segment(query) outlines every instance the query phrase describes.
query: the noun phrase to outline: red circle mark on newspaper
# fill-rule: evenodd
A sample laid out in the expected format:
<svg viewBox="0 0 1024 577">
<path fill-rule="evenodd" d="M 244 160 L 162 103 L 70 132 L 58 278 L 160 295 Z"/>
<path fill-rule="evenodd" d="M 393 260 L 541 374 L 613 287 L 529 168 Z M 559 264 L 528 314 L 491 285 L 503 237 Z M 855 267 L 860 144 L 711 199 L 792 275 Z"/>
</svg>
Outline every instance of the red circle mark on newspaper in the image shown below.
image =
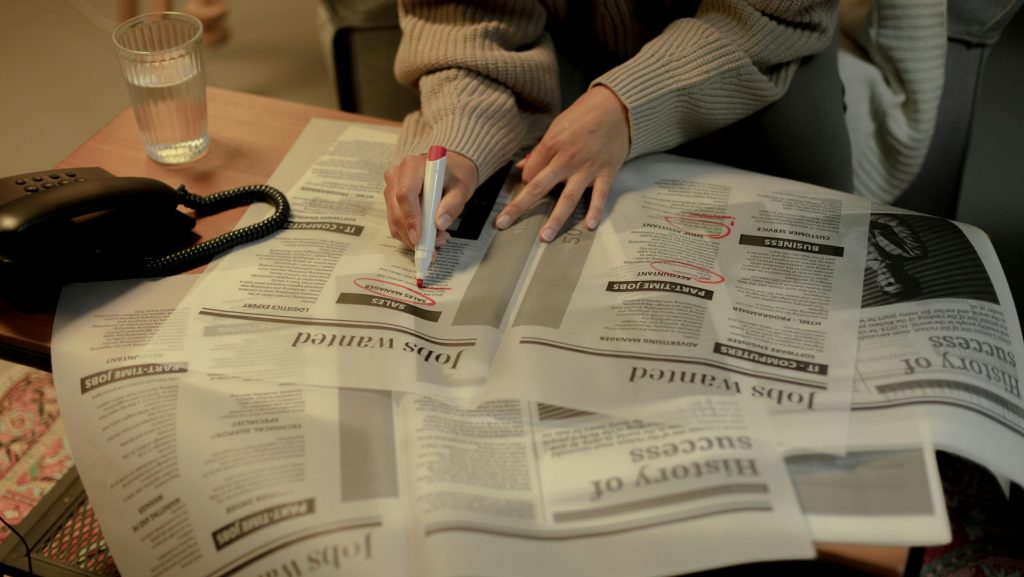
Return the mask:
<svg viewBox="0 0 1024 577">
<path fill-rule="evenodd" d="M 686 215 L 672 215 L 663 217 L 669 225 L 683 233 L 694 236 L 712 239 L 719 239 L 729 236 L 735 223 L 734 217 L 727 215 L 716 215 L 697 213 L 690 213 Z"/>
<path fill-rule="evenodd" d="M 685 280 L 689 280 L 704 284 L 720 284 L 724 282 L 724 277 L 719 273 L 703 267 L 682 261 L 672 260 L 664 260 L 651 262 L 651 267 L 655 270 L 668 276 Z"/>
<path fill-rule="evenodd" d="M 354 285 L 367 292 L 375 295 L 410 304 L 432 306 L 436 304 L 436 300 L 413 288 L 394 282 L 366 277 L 360 277 L 352 281 Z"/>
</svg>

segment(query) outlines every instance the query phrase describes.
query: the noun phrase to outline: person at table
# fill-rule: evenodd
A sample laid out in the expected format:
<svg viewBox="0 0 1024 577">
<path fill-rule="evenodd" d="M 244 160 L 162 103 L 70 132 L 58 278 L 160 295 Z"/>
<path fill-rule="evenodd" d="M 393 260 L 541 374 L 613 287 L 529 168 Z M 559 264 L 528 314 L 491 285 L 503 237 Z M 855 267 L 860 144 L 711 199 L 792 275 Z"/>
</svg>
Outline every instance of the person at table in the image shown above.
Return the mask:
<svg viewBox="0 0 1024 577">
<path fill-rule="evenodd" d="M 421 108 L 404 118 L 398 148 L 399 160 L 385 172 L 385 192 L 391 236 L 412 247 L 422 231 L 419 203 L 427 147 L 436 144 L 448 148 L 446 185 L 436 218 L 439 244 L 477 186 L 523 150 L 530 151 L 519 163 L 525 187 L 497 217 L 495 226 L 507 228 L 534 203 L 560 184 L 565 185 L 539 235 L 542 241 L 552 241 L 588 190 L 592 189 L 584 221 L 591 230 L 599 224 L 612 181 L 625 161 L 648 153 L 669 151 L 844 190 L 851 189 L 849 142 L 843 118 L 842 88 L 837 71 L 834 36 L 838 0 L 721 0 L 661 1 L 595 0 L 585 3 L 566 0 L 450 2 L 401 0 L 398 7 L 403 34 L 394 66 L 397 80 L 420 91 Z M 589 81 L 587 89 L 561 112 L 559 60 L 572 64 L 560 77 L 576 71 Z"/>
</svg>

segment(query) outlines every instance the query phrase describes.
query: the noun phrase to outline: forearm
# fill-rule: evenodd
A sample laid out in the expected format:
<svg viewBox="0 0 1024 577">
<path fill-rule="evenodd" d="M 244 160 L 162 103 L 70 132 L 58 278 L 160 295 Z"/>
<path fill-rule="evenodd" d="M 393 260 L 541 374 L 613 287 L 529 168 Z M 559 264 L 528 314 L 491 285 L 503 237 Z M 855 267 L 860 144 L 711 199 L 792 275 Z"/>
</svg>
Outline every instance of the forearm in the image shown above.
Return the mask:
<svg viewBox="0 0 1024 577">
<path fill-rule="evenodd" d="M 476 162 L 481 181 L 512 157 L 517 150 L 538 137 L 546 121 L 556 112 L 559 100 L 556 68 L 553 47 L 544 30 L 545 13 L 539 3 L 510 2 L 436 3 L 405 0 L 398 5 L 403 35 L 395 65 L 397 80 L 419 90 L 422 109 L 406 118 L 399 146 L 399 155 L 420 153 L 430 144 L 440 144 Z"/>
<path fill-rule="evenodd" d="M 825 49 L 830 43 L 835 27 L 836 0 L 774 1 L 705 0 L 695 17 L 676 20 L 631 59 L 598 78 L 594 83 L 606 85 L 616 93 L 629 112 L 631 139 L 630 158 L 651 152 L 666 150 L 744 118 L 778 99 L 784 94 L 801 59 Z"/>
</svg>

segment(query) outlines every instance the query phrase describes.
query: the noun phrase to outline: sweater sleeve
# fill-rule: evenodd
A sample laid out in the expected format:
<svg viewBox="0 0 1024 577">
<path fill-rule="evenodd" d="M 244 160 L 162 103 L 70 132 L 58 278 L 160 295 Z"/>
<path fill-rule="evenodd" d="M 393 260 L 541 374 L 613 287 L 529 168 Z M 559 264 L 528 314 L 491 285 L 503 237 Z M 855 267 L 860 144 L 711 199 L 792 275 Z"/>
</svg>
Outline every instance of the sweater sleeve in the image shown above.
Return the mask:
<svg viewBox="0 0 1024 577">
<path fill-rule="evenodd" d="M 613 90 L 625 104 L 629 114 L 631 138 L 630 159 L 651 152 L 666 150 L 744 118 L 780 98 L 785 92 L 802 58 L 828 48 L 835 28 L 837 0 L 703 0 L 695 16 L 674 21 L 630 59 L 596 79 L 593 84 L 602 84 Z"/>
<path fill-rule="evenodd" d="M 405 118 L 397 152 L 401 156 L 425 152 L 429 144 L 439 144 L 476 162 L 480 183 L 491 175 L 520 149 L 543 133 L 543 128 L 557 111 L 559 100 L 556 62 L 551 39 L 544 30 L 546 13 L 541 3 L 493 0 L 470 2 L 449 2 L 402 0 L 399 4 L 399 16 L 403 34 L 395 63 L 395 73 L 398 81 L 419 91 L 422 107 Z"/>
<path fill-rule="evenodd" d="M 861 0 L 843 3 L 840 18 L 840 30 L 852 43 L 852 49 L 840 51 L 839 68 L 847 96 L 847 121 L 852 147 L 854 174 L 854 192 L 878 202 L 892 203 L 911 184 L 925 161 L 932 140 L 944 85 L 947 44 L 946 2 L 942 0 Z"/>
</svg>

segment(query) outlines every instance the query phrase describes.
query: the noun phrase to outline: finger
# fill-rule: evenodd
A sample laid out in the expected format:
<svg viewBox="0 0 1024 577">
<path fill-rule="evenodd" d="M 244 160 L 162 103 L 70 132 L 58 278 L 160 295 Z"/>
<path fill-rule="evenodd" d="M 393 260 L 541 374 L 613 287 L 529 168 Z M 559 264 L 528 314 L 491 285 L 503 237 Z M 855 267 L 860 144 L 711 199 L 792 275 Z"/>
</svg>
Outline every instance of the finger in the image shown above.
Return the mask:
<svg viewBox="0 0 1024 577">
<path fill-rule="evenodd" d="M 406 231 L 402 223 L 403 221 L 396 202 L 396 197 L 398 188 L 399 172 L 400 166 L 396 166 L 388 169 L 385 173 L 385 185 L 383 193 L 387 211 L 387 220 L 389 231 L 391 237 L 403 243 L 406 243 Z"/>
<path fill-rule="evenodd" d="M 561 179 L 555 170 L 549 168 L 525 184 L 519 192 L 500 213 L 495 222 L 496 228 L 506 229 L 519 219 L 521 215 L 540 199 L 547 195 Z"/>
<path fill-rule="evenodd" d="M 390 236 L 395 239 L 404 243 L 404 232 L 398 224 L 400 222 L 397 216 L 397 210 L 394 206 L 393 198 L 394 192 L 384 194 L 387 207 L 387 222 Z"/>
<path fill-rule="evenodd" d="M 545 187 L 540 186 L 538 179 L 531 183 L 524 186 L 512 199 L 501 212 L 495 220 L 495 225 L 498 229 L 502 230 L 506 229 L 516 222 L 521 216 L 526 211 L 539 199 L 548 193 L 542 191 Z"/>
<path fill-rule="evenodd" d="M 551 146 L 550 141 L 549 133 L 545 133 L 545 135 L 537 145 L 524 159 L 522 169 L 522 178 L 523 182 L 529 182 L 533 180 L 550 167 L 555 155 L 555 149 Z"/>
<path fill-rule="evenodd" d="M 401 235 L 400 239 L 408 246 L 414 246 L 418 239 L 421 230 L 420 199 L 423 183 L 425 160 L 424 156 L 409 156 L 401 163 L 394 197 L 396 222 L 395 224 Z"/>
<path fill-rule="evenodd" d="M 435 248 L 439 248 L 445 245 L 451 238 L 451 234 L 446 231 L 442 230 L 438 230 L 435 239 Z"/>
<path fill-rule="evenodd" d="M 585 219 L 585 223 L 588 229 L 595 230 L 600 222 L 608 196 L 610 192 L 610 187 L 613 177 L 609 175 L 602 174 L 596 178 L 593 186 L 590 203 L 588 209 Z"/>
<path fill-rule="evenodd" d="M 467 189 L 465 185 L 461 183 L 456 183 L 446 190 L 440 201 L 435 222 L 438 231 L 446 231 L 453 221 L 461 214 L 473 191 Z"/>
<path fill-rule="evenodd" d="M 527 153 L 524 157 L 515 163 L 515 168 L 522 170 L 526 163 L 530 157 L 530 153 Z"/>
<path fill-rule="evenodd" d="M 544 242 L 551 242 L 573 213 L 584 193 L 590 179 L 584 176 L 574 175 L 566 184 L 554 208 L 539 233 L 540 240 Z"/>
<path fill-rule="evenodd" d="M 463 211 L 466 204 L 475 192 L 477 179 L 477 169 L 475 163 L 467 157 L 449 150 L 445 182 L 445 190 L 439 203 L 434 223 L 438 231 L 447 230 Z"/>
</svg>

